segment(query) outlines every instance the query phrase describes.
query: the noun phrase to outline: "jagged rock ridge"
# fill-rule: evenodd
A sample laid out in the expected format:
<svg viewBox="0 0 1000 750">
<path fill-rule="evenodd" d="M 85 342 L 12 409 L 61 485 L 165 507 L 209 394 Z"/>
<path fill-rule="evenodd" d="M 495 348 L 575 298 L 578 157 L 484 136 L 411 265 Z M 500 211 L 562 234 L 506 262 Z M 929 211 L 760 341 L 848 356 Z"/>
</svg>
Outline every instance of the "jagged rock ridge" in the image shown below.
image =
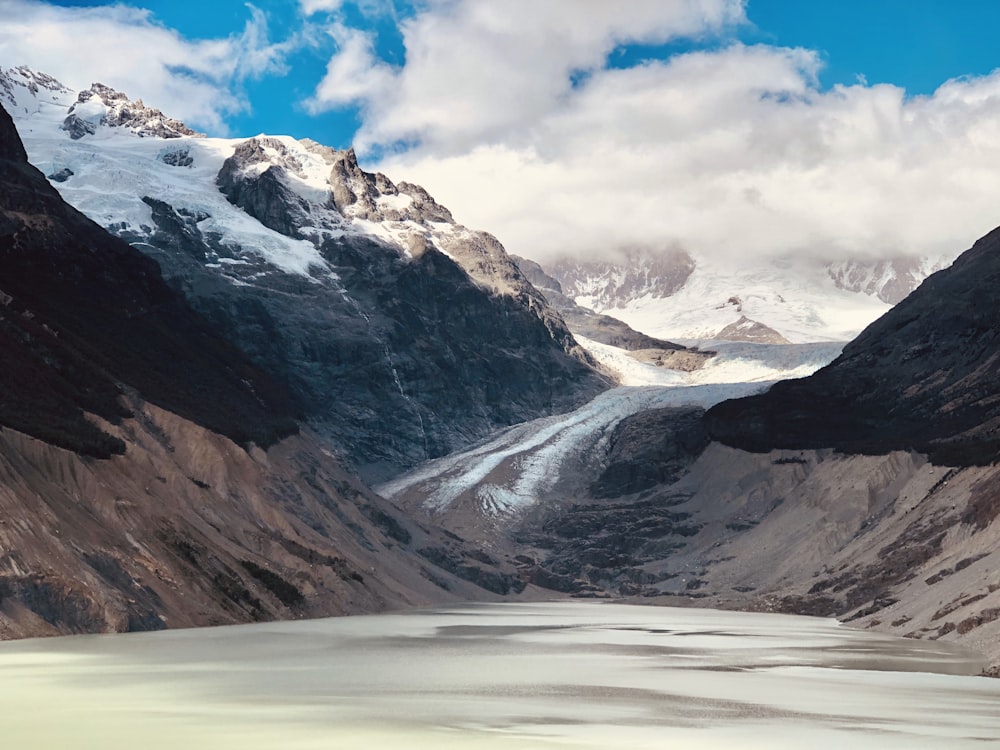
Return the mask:
<svg viewBox="0 0 1000 750">
<path fill-rule="evenodd" d="M 829 264 L 827 268 L 829 274 L 839 288 L 874 296 L 890 304 L 897 304 L 916 288 L 930 274 L 948 266 L 948 262 L 943 258 L 932 260 L 909 257 L 901 257 L 884 260 L 865 261 L 859 260 L 843 261 Z"/>
<path fill-rule="evenodd" d="M 147 107 L 141 100 L 131 101 L 127 95 L 101 83 L 93 83 L 90 89 L 80 92 L 76 102 L 70 107 L 62 126 L 74 140 L 96 133 L 97 127 L 102 125 L 125 128 L 141 137 L 175 138 L 200 135 L 176 119 L 167 117 L 158 109 Z"/>
<path fill-rule="evenodd" d="M 694 269 L 695 263 L 689 254 L 682 250 L 654 252 L 650 251 L 631 250 L 624 252 L 621 261 L 594 260 L 590 261 L 567 258 L 559 259 L 548 265 L 549 272 L 560 284 L 566 295 L 572 298 L 587 297 L 590 306 L 600 310 L 624 307 L 627 302 L 647 295 L 660 298 L 671 296 L 683 286 Z"/>
</svg>

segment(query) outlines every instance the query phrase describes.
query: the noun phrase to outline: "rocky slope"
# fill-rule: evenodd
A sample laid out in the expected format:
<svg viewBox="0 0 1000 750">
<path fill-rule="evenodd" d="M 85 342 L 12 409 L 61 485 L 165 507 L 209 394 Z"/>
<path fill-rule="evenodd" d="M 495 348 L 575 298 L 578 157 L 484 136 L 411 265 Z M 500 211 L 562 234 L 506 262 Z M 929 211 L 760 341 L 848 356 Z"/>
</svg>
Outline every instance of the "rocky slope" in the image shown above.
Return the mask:
<svg viewBox="0 0 1000 750">
<path fill-rule="evenodd" d="M 30 158 L 51 177 L 66 200 L 158 262 L 167 280 L 230 341 L 292 391 L 296 406 L 312 427 L 368 478 L 382 478 L 423 459 L 451 452 L 506 425 L 577 406 L 609 385 L 558 315 L 524 277 L 493 236 L 462 227 L 421 188 L 361 170 L 352 151 L 336 151 L 310 141 L 264 137 L 235 141 L 193 137 L 161 114 L 97 84 L 75 99 L 56 83 L 21 69 L 1 75 L 16 105 Z M 84 108 L 94 131 L 75 139 L 62 128 L 69 107 Z"/>
<path fill-rule="evenodd" d="M 0 386 L 0 636 L 146 629 L 373 610 L 458 597 L 499 596 L 524 587 L 502 563 L 448 535 L 409 521 L 350 476 L 315 433 L 299 433 L 291 396 L 224 339 L 163 281 L 156 264 L 64 203 L 38 170 L 29 165 L 10 116 L 0 107 L 0 336 L 6 356 Z"/>
<path fill-rule="evenodd" d="M 548 265 L 549 272 L 560 284 L 570 298 L 582 297 L 587 299 L 595 309 L 623 308 L 630 301 L 647 296 L 658 298 L 669 297 L 681 289 L 690 277 L 696 266 L 694 259 L 683 250 L 658 252 L 633 250 L 623 253 L 618 260 L 576 260 L 569 257 L 557 260 Z"/>
<path fill-rule="evenodd" d="M 994 375 L 1000 355 L 1000 303 L 991 291 L 1000 280 L 1000 231 L 994 231 L 977 242 L 950 267 L 931 276 L 914 292 L 845 347 L 840 357 L 808 379 L 779 383 L 766 394 L 742 401 L 720 404 L 708 413 L 708 426 L 715 440 L 754 451 L 775 448 L 835 448 L 844 453 L 884 453 L 894 450 L 915 450 L 930 456 L 936 463 L 957 466 L 991 463 L 999 456 L 1000 387 Z"/>
<path fill-rule="evenodd" d="M 526 579 L 577 596 L 640 597 L 641 601 L 834 616 L 853 624 L 912 637 L 958 641 L 982 653 L 984 669 L 1000 669 L 1000 536 L 997 466 L 957 469 L 933 464 L 917 453 L 896 452 L 882 456 L 847 456 L 825 451 L 775 451 L 756 455 L 712 443 L 695 458 L 675 446 L 649 454 L 669 434 L 681 437 L 680 445 L 696 446 L 706 437 L 688 413 L 656 413 L 624 421 L 619 427 L 622 449 L 602 473 L 622 481 L 592 485 L 590 493 L 538 508 L 506 537 L 513 538 Z M 653 436 L 642 434 L 655 420 L 670 421 Z M 665 481 L 649 482 L 661 467 Z"/>
<path fill-rule="evenodd" d="M 862 261 L 856 260 L 828 263 L 827 270 L 837 287 L 876 297 L 887 303 L 894 305 L 901 301 L 911 292 L 930 274 L 947 267 L 952 257 L 927 258 L 897 257 L 885 260 Z"/>
</svg>

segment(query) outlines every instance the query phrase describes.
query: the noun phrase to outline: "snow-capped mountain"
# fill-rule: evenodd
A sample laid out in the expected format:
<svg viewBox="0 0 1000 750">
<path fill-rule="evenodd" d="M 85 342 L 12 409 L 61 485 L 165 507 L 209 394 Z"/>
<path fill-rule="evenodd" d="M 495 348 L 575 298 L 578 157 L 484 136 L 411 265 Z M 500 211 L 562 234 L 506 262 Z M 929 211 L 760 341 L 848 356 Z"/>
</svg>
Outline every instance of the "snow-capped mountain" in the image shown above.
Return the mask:
<svg viewBox="0 0 1000 750">
<path fill-rule="evenodd" d="M 626 250 L 616 260 L 585 260 L 566 257 L 549 265 L 548 270 L 559 282 L 568 296 L 586 298 L 592 307 L 606 310 L 625 306 L 629 301 L 647 296 L 659 298 L 668 297 L 682 288 L 695 268 L 695 263 L 689 254 L 683 251 L 654 252 L 649 250 Z"/>
<path fill-rule="evenodd" d="M 849 340 L 909 293 L 931 273 L 947 266 L 953 257 L 927 259 L 851 260 L 830 263 L 806 257 L 763 259 L 723 259 L 672 251 L 659 254 L 648 251 L 628 254 L 616 261 L 554 261 L 545 267 L 560 283 L 565 294 L 584 307 L 616 317 L 647 334 L 673 340 L 697 340 L 714 338 L 795 342 Z"/>
<path fill-rule="evenodd" d="M 155 263 L 69 206 L 40 172 L 30 165 L 11 117 L 0 104 L 0 342 L 5 360 L 0 370 L 0 633 L 5 638 L 101 631 L 143 630 L 358 612 L 522 588 L 510 568 L 440 531 L 417 525 L 343 469 L 326 442 L 299 424 L 292 394 L 252 363 L 166 284 Z"/>
<path fill-rule="evenodd" d="M 360 468 L 375 476 L 459 448 L 499 427 L 579 405 L 608 385 L 558 316 L 518 270 L 495 237 L 461 226 L 420 187 L 361 170 L 352 151 L 337 151 L 308 140 L 264 136 L 236 140 L 200 137 L 177 120 L 98 83 L 78 94 L 47 76 L 19 67 L 0 72 L 0 100 L 14 116 L 31 162 L 46 174 L 69 203 L 158 262 L 169 281 L 259 365 L 289 384 L 311 423 Z"/>
<path fill-rule="evenodd" d="M 949 266 L 954 257 L 949 255 L 935 258 L 914 258 L 904 257 L 873 261 L 850 260 L 831 263 L 827 266 L 828 273 L 838 288 L 861 293 L 876 297 L 894 306 L 907 296 L 926 278 L 933 273 Z"/>
</svg>

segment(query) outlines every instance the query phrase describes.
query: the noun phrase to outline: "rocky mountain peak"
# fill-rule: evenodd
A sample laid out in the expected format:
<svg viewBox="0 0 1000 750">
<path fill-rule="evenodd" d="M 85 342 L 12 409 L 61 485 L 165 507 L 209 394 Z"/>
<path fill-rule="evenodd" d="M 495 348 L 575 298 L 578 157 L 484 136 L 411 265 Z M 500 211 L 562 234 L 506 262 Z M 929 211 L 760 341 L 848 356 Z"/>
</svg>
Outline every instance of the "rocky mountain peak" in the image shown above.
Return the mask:
<svg viewBox="0 0 1000 750">
<path fill-rule="evenodd" d="M 8 69 L 0 68 L 0 104 L 15 115 L 34 110 L 37 106 L 37 102 L 46 100 L 61 101 L 72 91 L 48 74 L 37 72 L 26 66 L 19 66 Z"/>
<path fill-rule="evenodd" d="M 588 306 L 601 310 L 624 307 L 628 302 L 649 295 L 655 298 L 669 297 L 682 288 L 695 268 L 695 262 L 688 253 L 682 250 L 666 250 L 660 251 L 637 249 L 624 252 L 616 259 L 586 260 L 566 257 L 549 264 L 548 271 L 560 284 L 565 294 L 571 298 L 584 297 L 588 299 Z"/>
<path fill-rule="evenodd" d="M 229 199 L 275 230 L 294 236 L 313 236 L 317 230 L 341 231 L 347 223 L 362 222 L 383 225 L 409 225 L 395 240 L 404 249 L 413 243 L 408 235 L 428 233 L 431 223 L 455 224 L 451 213 L 435 201 L 422 187 L 408 183 L 395 184 L 384 174 L 367 172 L 360 167 L 354 149 L 337 150 L 308 139 L 300 140 L 259 136 L 239 144 L 218 175 L 217 183 Z M 264 192 L 286 206 L 292 205 L 297 218 L 291 224 L 284 222 L 279 227 L 260 218 L 270 212 L 263 206 L 253 206 L 264 198 Z"/>
<path fill-rule="evenodd" d="M 769 326 L 741 315 L 737 321 L 721 329 L 715 338 L 726 340 L 773 344 L 786 344 L 790 343 L 786 338 Z"/>
<path fill-rule="evenodd" d="M 75 103 L 71 106 L 62 127 L 75 139 L 94 134 L 99 126 L 123 127 L 142 137 L 177 138 L 184 136 L 203 136 L 190 128 L 181 121 L 168 117 L 158 109 L 146 106 L 141 99 L 131 101 L 127 95 L 101 83 L 95 83 L 88 89 L 80 92 Z"/>
<path fill-rule="evenodd" d="M 930 274 L 948 266 L 949 258 L 933 258 L 898 257 L 889 259 L 869 260 L 852 259 L 827 264 L 827 272 L 838 288 L 875 297 L 889 304 L 897 304 L 909 294 Z"/>
</svg>

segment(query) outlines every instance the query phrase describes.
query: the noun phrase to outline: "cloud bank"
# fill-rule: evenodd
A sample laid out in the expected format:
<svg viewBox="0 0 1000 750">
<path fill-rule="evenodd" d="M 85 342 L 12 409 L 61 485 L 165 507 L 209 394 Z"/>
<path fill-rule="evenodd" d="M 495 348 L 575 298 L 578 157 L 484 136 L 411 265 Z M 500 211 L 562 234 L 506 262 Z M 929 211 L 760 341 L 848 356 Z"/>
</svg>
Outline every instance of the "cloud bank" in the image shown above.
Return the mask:
<svg viewBox="0 0 1000 750">
<path fill-rule="evenodd" d="M 864 83 L 821 90 L 816 78 L 822 62 L 817 51 L 725 42 L 726 30 L 746 20 L 742 3 L 716 0 L 614 4 L 592 0 L 492 3 L 469 0 L 432 0 L 400 25 L 406 49 L 406 65 L 394 68 L 376 57 L 374 41 L 361 31 L 334 26 L 340 48 L 309 105 L 314 110 L 360 104 L 364 118 L 355 145 L 389 175 L 422 183 L 464 223 L 496 233 L 512 252 L 543 259 L 562 254 L 605 255 L 623 246 L 676 247 L 728 256 L 806 254 L 827 258 L 957 253 L 1000 221 L 1000 74 L 946 82 L 932 96 L 909 98 L 900 87 Z M 722 36 L 717 48 L 624 65 L 615 64 L 622 45 L 659 44 L 680 38 Z"/>
</svg>

